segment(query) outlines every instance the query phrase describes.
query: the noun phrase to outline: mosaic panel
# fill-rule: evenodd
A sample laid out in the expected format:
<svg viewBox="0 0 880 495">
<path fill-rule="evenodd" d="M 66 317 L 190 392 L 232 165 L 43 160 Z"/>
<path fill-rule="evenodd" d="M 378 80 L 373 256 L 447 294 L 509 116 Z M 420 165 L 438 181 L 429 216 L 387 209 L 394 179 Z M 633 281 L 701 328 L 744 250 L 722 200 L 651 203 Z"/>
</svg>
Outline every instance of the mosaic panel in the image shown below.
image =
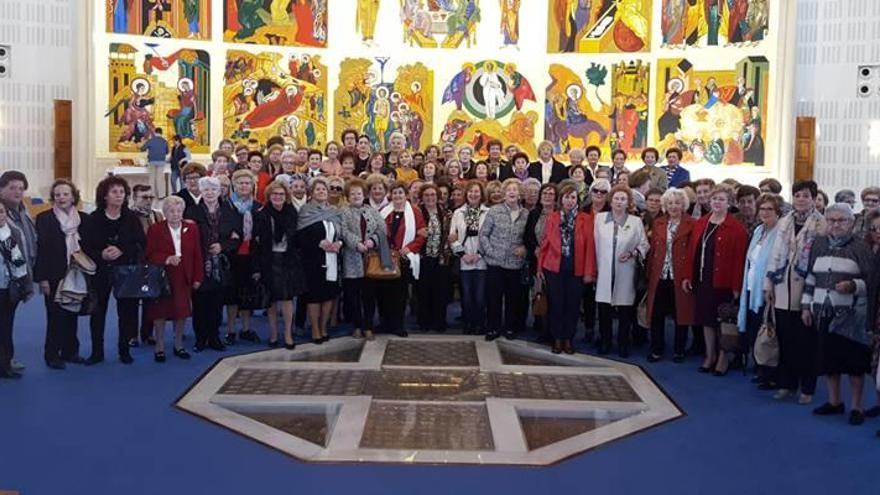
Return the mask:
<svg viewBox="0 0 880 495">
<path fill-rule="evenodd" d="M 475 367 L 479 366 L 475 345 L 473 341 L 390 341 L 387 346 L 383 361 L 384 365 L 431 367 Z"/>
<path fill-rule="evenodd" d="M 266 395 L 309 395 L 326 396 L 330 395 L 347 396 L 361 395 L 366 381 L 368 372 L 347 370 L 279 370 L 239 369 L 233 375 L 221 388 L 219 393 L 236 395 L 241 394 Z"/>
<path fill-rule="evenodd" d="M 530 375 L 513 373 L 511 374 L 492 374 L 492 396 L 502 398 L 534 399 L 547 400 L 635 402 L 641 399 L 623 377 L 617 376 L 587 375 Z"/>
<path fill-rule="evenodd" d="M 360 448 L 373 448 L 388 449 L 494 451 L 494 445 L 487 408 L 483 405 L 425 404 L 416 404 L 396 402 L 374 402 L 371 406 L 360 443 Z"/>
<path fill-rule="evenodd" d="M 315 444 L 326 447 L 329 439 L 329 423 L 326 414 L 310 414 L 275 412 L 239 412 L 244 416 Z"/>
</svg>

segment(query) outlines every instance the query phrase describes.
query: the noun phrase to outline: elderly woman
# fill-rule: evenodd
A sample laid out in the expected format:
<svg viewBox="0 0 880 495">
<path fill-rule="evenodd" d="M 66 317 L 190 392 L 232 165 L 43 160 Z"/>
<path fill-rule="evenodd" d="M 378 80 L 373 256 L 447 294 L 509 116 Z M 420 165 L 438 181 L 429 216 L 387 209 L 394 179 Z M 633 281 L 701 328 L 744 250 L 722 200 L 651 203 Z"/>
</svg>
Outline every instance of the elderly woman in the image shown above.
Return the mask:
<svg viewBox="0 0 880 495">
<path fill-rule="evenodd" d="M 553 153 L 553 146 L 551 142 L 545 140 L 540 143 L 538 147 L 538 160 L 530 164 L 528 171 L 529 177 L 537 179 L 543 184 L 552 183 L 557 184 L 568 177 L 567 169 L 563 164 L 554 158 Z"/>
<path fill-rule="evenodd" d="M 337 208 L 341 208 L 345 206 L 346 198 L 344 192 L 345 184 L 345 180 L 338 176 L 331 176 L 327 178 L 329 194 L 328 192 L 328 200 L 329 204 Z"/>
<path fill-rule="evenodd" d="M 290 199 L 290 193 L 284 181 L 276 180 L 266 187 L 266 203 L 254 217 L 254 244 L 251 249 L 259 279 L 268 289 L 270 304 L 268 312 L 269 332 L 268 346 L 273 348 L 278 346 L 278 310 L 281 310 L 284 327 L 283 335 L 285 348 L 294 349 L 294 342 L 292 329 L 294 320 L 294 299 L 305 291 L 303 271 L 297 246 L 297 232 L 298 214 Z"/>
<path fill-rule="evenodd" d="M 314 177 L 310 184 L 310 202 L 300 210 L 298 217 L 296 241 L 300 249 L 307 290 L 304 296 L 312 332 L 312 343 L 321 344 L 329 340 L 328 327 L 334 303 L 340 292 L 340 255 L 342 248 L 342 231 L 341 216 L 338 209 L 329 204 L 329 190 L 328 183 L 324 178 Z"/>
<path fill-rule="evenodd" d="M 549 214 L 556 210 L 558 197 L 558 192 L 556 184 L 548 183 L 541 186 L 539 193 L 539 204 L 528 213 L 523 239 L 523 243 L 526 249 L 526 255 L 524 261 L 527 272 L 526 287 L 523 294 L 524 298 L 522 304 L 527 308 L 528 302 L 528 289 L 532 286 L 531 282 L 536 275 L 538 250 L 543 236 L 545 222 Z M 539 334 L 539 340 L 546 342 L 550 338 L 544 325 L 543 318 L 535 316 L 534 328 Z"/>
<path fill-rule="evenodd" d="M 853 232 L 854 216 L 851 208 L 847 204 L 837 203 L 826 208 L 827 235 L 817 237 L 812 246 L 803 293 L 801 318 L 804 326 L 817 328 L 820 338 L 821 371 L 826 377 L 829 397 L 827 402 L 812 411 L 817 415 L 829 415 L 844 414 L 845 408 L 841 395 L 841 375 L 848 374 L 851 392 L 850 425 L 863 424 L 862 394 L 865 374 L 870 371 L 871 351 L 871 336 L 867 330 L 867 283 L 872 265 L 872 253 L 866 243 Z"/>
<path fill-rule="evenodd" d="M 457 160 L 453 160 L 449 161 L 445 164 L 445 174 L 454 184 L 458 184 L 462 182 L 462 178 L 461 165 Z"/>
<path fill-rule="evenodd" d="M 451 253 L 448 239 L 450 230 L 451 213 L 439 201 L 439 192 L 436 185 L 426 184 L 420 190 L 420 208 L 425 224 L 425 242 L 420 255 L 420 275 L 417 283 L 418 321 L 421 330 L 430 331 L 445 332 L 447 327 L 446 316 L 448 299 L 445 295 L 448 291 L 450 257 Z"/>
<path fill-rule="evenodd" d="M 587 172 L 581 165 L 569 167 L 569 178 L 574 183 L 578 193 L 578 197 L 579 205 L 586 205 L 589 197 L 589 184 L 585 181 Z M 590 183 L 592 183 L 591 179 Z"/>
<path fill-rule="evenodd" d="M 486 184 L 486 192 L 487 202 L 490 207 L 495 205 L 500 204 L 504 201 L 505 196 L 502 185 L 502 182 L 498 181 L 491 181 Z"/>
<path fill-rule="evenodd" d="M 79 191 L 73 183 L 66 179 L 56 179 L 49 189 L 53 208 L 40 214 L 36 217 L 37 249 L 34 277 L 45 299 L 47 327 L 44 354 L 45 363 L 52 369 L 65 369 L 65 362 L 83 364 L 85 360 L 79 356 L 79 342 L 77 338 L 77 312 L 66 309 L 55 301 L 56 291 L 60 282 L 65 278 L 74 253 L 81 250 L 80 242 L 87 229 L 88 215 L 77 210 L 80 200 Z"/>
<path fill-rule="evenodd" d="M 222 321 L 222 311 L 225 293 L 233 283 L 230 260 L 236 255 L 242 240 L 242 217 L 229 202 L 220 200 L 220 182 L 214 177 L 204 177 L 198 181 L 202 199 L 197 205 L 191 206 L 185 210 L 184 217 L 195 222 L 199 227 L 202 255 L 205 265 L 204 280 L 201 287 L 193 293 L 193 325 L 196 336 L 195 351 L 200 352 L 207 348 L 219 351 L 226 350 L 219 337 L 219 328 Z"/>
<path fill-rule="evenodd" d="M 284 150 L 281 155 L 281 169 L 280 174 L 293 175 L 297 173 L 297 156 L 295 151 L 291 150 Z"/>
<path fill-rule="evenodd" d="M 617 312 L 618 320 L 618 355 L 627 358 L 629 354 L 630 333 L 635 319 L 635 309 L 637 258 L 646 256 L 649 246 L 647 238 L 640 218 L 628 213 L 632 207 L 632 192 L 628 187 L 619 185 L 610 189 L 610 211 L 598 214 L 594 220 L 594 235 L 595 241 L 592 245 L 588 244 L 587 267 L 584 279 L 584 283 L 596 283 L 596 300 L 598 304 L 601 341 L 598 353 L 606 354 L 610 351 L 612 343 L 612 318 Z"/>
<path fill-rule="evenodd" d="M 867 320 L 868 331 L 874 334 L 873 342 L 872 365 L 871 376 L 877 377 L 878 360 L 880 361 L 880 316 L 880 301 L 878 297 L 880 293 L 880 211 L 874 211 L 865 219 L 866 229 L 865 240 L 872 252 L 872 268 L 868 279 Z M 875 378 L 878 405 L 873 406 L 864 413 L 866 417 L 875 417 L 880 416 L 880 378 Z"/>
<path fill-rule="evenodd" d="M 387 178 L 380 174 L 373 174 L 366 178 L 365 186 L 366 184 L 366 192 L 369 196 L 369 199 L 364 203 L 379 212 L 389 204 L 388 193 Z"/>
<path fill-rule="evenodd" d="M 21 373 L 12 367 L 14 317 L 18 304 L 27 301 L 33 294 L 33 281 L 30 265 L 27 260 L 27 250 L 24 233 L 9 220 L 6 205 L 0 201 L 0 378 L 16 379 L 22 377 Z"/>
<path fill-rule="evenodd" d="M 376 281 L 378 298 L 385 331 L 404 337 L 409 334 L 404 328 L 404 315 L 407 302 L 407 287 L 410 281 L 420 279 L 420 253 L 425 243 L 425 222 L 421 210 L 410 203 L 407 199 L 406 183 L 397 181 L 390 186 L 391 203 L 379 211 L 385 222 L 388 243 L 390 248 L 398 253 L 400 261 L 401 277 L 397 279 Z"/>
<path fill-rule="evenodd" d="M 527 211 L 531 211 L 538 206 L 540 199 L 540 194 L 541 184 L 539 180 L 532 178 L 528 178 L 522 182 L 523 186 L 523 198 L 522 202 L 524 207 Z"/>
<path fill-rule="evenodd" d="M 435 162 L 426 162 L 421 166 L 420 173 L 420 177 L 424 183 L 434 183 L 438 180 L 437 173 L 437 166 Z M 453 179 L 449 182 L 454 183 L 457 179 Z"/>
<path fill-rule="evenodd" d="M 738 329 L 746 335 L 748 343 L 747 350 L 753 349 L 758 332 L 764 320 L 764 316 L 767 309 L 764 293 L 764 285 L 767 272 L 767 263 L 778 232 L 777 227 L 778 221 L 782 211 L 783 198 L 773 194 L 762 194 L 757 198 L 756 205 L 758 223 L 753 232 L 747 251 L 742 288 L 743 295 L 740 299 L 738 319 Z M 756 382 L 760 384 L 774 382 L 770 369 L 756 364 L 755 368 L 756 374 Z"/>
<path fill-rule="evenodd" d="M 195 222 L 183 219 L 185 203 L 180 197 L 170 196 L 162 202 L 162 209 L 165 220 L 152 224 L 147 232 L 146 257 L 148 262 L 165 268 L 170 290 L 170 294 L 149 302 L 147 313 L 154 325 L 155 351 L 154 358 L 157 363 L 166 361 L 164 336 L 165 320 L 173 321 L 174 339 L 174 355 L 182 359 L 190 359 L 190 354 L 184 349 L 183 338 L 185 321 L 192 314 L 191 303 L 191 291 L 199 289 L 204 279 L 204 266 L 200 232 L 198 226 Z"/>
<path fill-rule="evenodd" d="M 705 359 L 699 371 L 703 373 L 713 372 L 714 376 L 725 376 L 728 370 L 727 353 L 717 345 L 720 341 L 719 330 L 719 308 L 724 304 L 731 304 L 738 298 L 741 290 L 748 239 L 748 234 L 743 226 L 728 212 L 734 200 L 734 191 L 724 186 L 718 186 L 709 194 L 710 213 L 697 220 L 692 233 L 689 248 L 689 259 L 685 267 L 682 284 L 684 291 L 695 293 L 695 323 L 703 327 L 705 346 Z"/>
<path fill-rule="evenodd" d="M 524 288 L 521 277 L 521 271 L 526 254 L 526 248 L 523 243 L 523 239 L 528 213 L 520 204 L 522 193 L 522 183 L 517 179 L 507 179 L 503 184 L 504 201 L 500 204 L 490 207 L 479 234 L 479 249 L 487 263 L 488 329 L 485 340 L 491 341 L 497 339 L 504 328 L 506 338 L 513 339 L 523 330 L 525 320 L 524 301 Z"/>
<path fill-rule="evenodd" d="M 767 276 L 764 283 L 765 297 L 774 310 L 779 348 L 779 362 L 775 384 L 779 389 L 774 396 L 778 400 L 786 399 L 800 390 L 799 402 L 803 404 L 811 403 L 817 380 L 817 336 L 814 329 L 803 325 L 801 317 L 801 300 L 812 244 L 817 237 L 824 235 L 827 227 L 825 217 L 815 209 L 815 198 L 818 192 L 816 183 L 812 181 L 798 181 L 792 185 L 792 211 L 779 220 L 777 234 L 766 266 Z M 768 385 L 762 388 L 770 389 L 775 387 Z"/>
<path fill-rule="evenodd" d="M 595 219 L 599 214 L 610 210 L 609 197 L 609 193 L 611 189 L 611 185 L 608 179 L 597 179 L 590 185 L 589 194 L 589 203 L 585 207 L 585 212 L 587 216 L 588 228 L 592 233 L 594 231 Z M 594 329 L 596 317 L 595 281 L 584 283 L 583 311 L 585 331 L 585 341 L 588 343 L 593 343 L 594 337 Z M 588 258 L 587 263 L 595 263 L 595 250 L 588 245 L 588 253 L 592 248 L 593 252 L 588 255 L 594 258 Z"/>
<path fill-rule="evenodd" d="M 583 289 L 583 280 L 586 264 L 587 244 L 593 243 L 593 233 L 588 228 L 589 221 L 586 214 L 579 212 L 579 199 L 576 186 L 570 183 L 562 186 L 560 190 L 560 210 L 547 213 L 537 261 L 537 276 L 541 281 L 547 296 L 549 305 L 549 331 L 553 338 L 552 352 L 558 354 L 563 351 L 568 354 L 574 354 L 573 338 L 576 332 Z"/>
<path fill-rule="evenodd" d="M 477 180 L 483 183 L 487 183 L 490 177 L 489 171 L 490 173 L 489 165 L 485 162 L 478 162 L 473 166 L 469 172 L 466 177 L 469 180 Z"/>
<path fill-rule="evenodd" d="M 687 212 L 689 202 L 686 194 L 681 189 L 671 188 L 662 194 L 662 209 L 665 214 L 658 217 L 653 223 L 649 235 L 650 248 L 645 264 L 647 275 L 647 292 L 646 296 L 647 310 L 651 324 L 651 351 L 648 357 L 649 363 L 661 360 L 665 349 L 665 332 L 667 315 L 673 317 L 675 328 L 673 351 L 673 362 L 679 363 L 684 361 L 688 327 L 694 323 L 694 303 L 693 296 L 682 289 L 682 276 L 685 271 L 684 265 L 690 262 L 688 248 L 695 221 Z"/>
<path fill-rule="evenodd" d="M 471 169 L 474 168 L 475 163 L 473 160 L 474 149 L 469 145 L 465 144 L 460 146 L 457 153 L 458 162 L 460 167 L 462 176 L 467 177 L 471 173 Z"/>
<path fill-rule="evenodd" d="M 272 179 L 273 176 L 269 169 L 268 161 L 264 159 L 264 157 L 262 153 L 258 151 L 251 151 L 248 155 L 248 168 L 256 178 L 256 182 L 255 197 L 264 197 L 265 188 Z"/>
<path fill-rule="evenodd" d="M 499 168 L 498 179 L 503 181 L 509 178 L 516 178 L 522 181 L 529 179 L 529 157 L 524 153 L 518 152 L 513 157 L 511 163 L 503 165 Z"/>
<path fill-rule="evenodd" d="M 377 301 L 373 281 L 365 278 L 364 255 L 373 249 L 389 260 L 391 255 L 387 241 L 385 224 L 378 211 L 365 203 L 367 184 L 359 179 L 351 179 L 346 186 L 347 205 L 342 211 L 342 238 L 344 242 L 343 253 L 343 306 L 347 320 L 354 326 L 353 337 L 374 340 L 374 317 Z"/>
<path fill-rule="evenodd" d="M 324 153 L 325 157 L 321 165 L 322 173 L 329 176 L 339 175 L 341 171 L 340 152 L 339 142 L 331 141 L 325 145 Z"/>
<path fill-rule="evenodd" d="M 242 329 L 238 335 L 241 340 L 259 343 L 259 338 L 250 326 L 251 310 L 264 309 L 254 305 L 254 296 L 256 292 L 255 267 L 252 245 L 254 234 L 255 215 L 262 205 L 254 196 L 256 183 L 255 177 L 251 171 L 242 169 L 235 172 L 232 179 L 234 190 L 230 198 L 230 203 L 242 218 L 242 236 L 240 245 L 230 260 L 230 267 L 234 283 L 225 292 L 225 300 L 227 311 L 227 328 L 225 338 L 225 345 L 233 345 L 236 341 L 236 320 L 240 315 L 242 323 Z"/>
<path fill-rule="evenodd" d="M 487 265 L 479 250 L 479 234 L 489 208 L 484 205 L 484 190 L 481 183 L 473 181 L 468 183 L 465 194 L 466 203 L 454 211 L 450 228 L 449 239 L 452 252 L 460 257 L 460 280 L 462 313 L 465 335 L 484 334 Z"/>
<path fill-rule="evenodd" d="M 307 178 L 301 174 L 296 174 L 291 176 L 288 182 L 288 187 L 290 194 L 291 203 L 295 208 L 298 211 L 305 205 L 308 199 L 307 194 Z"/>
<path fill-rule="evenodd" d="M 91 355 L 85 360 L 88 366 L 104 361 L 104 338 L 107 308 L 113 283 L 113 270 L 118 266 L 138 264 L 142 261 L 146 240 L 139 220 L 128 207 L 130 188 L 125 180 L 116 176 L 110 176 L 98 183 L 95 195 L 97 209 L 90 215 L 87 229 L 88 233 L 82 241 L 83 250 L 96 262 L 97 270 L 91 281 L 95 296 L 95 306 L 90 316 L 90 325 L 92 345 Z M 118 322 L 118 334 L 117 349 L 120 361 L 130 365 L 133 361 L 129 351 L 129 340 L 138 335 L 138 311 L 139 299 L 116 299 L 116 310 Z"/>
</svg>

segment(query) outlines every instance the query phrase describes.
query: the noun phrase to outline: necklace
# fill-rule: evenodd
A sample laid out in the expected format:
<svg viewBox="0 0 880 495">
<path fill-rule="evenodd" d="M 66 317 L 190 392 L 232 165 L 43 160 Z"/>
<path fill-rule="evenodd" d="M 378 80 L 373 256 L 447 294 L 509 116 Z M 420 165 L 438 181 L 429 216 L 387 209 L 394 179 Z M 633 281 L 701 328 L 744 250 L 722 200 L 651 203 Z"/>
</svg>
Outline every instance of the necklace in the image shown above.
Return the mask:
<svg viewBox="0 0 880 495">
<path fill-rule="evenodd" d="M 700 281 L 703 282 L 703 269 L 705 265 L 705 261 L 706 247 L 708 239 L 712 237 L 717 230 L 721 224 L 715 224 L 710 222 L 710 226 L 704 231 L 701 240 L 700 270 Z"/>
</svg>

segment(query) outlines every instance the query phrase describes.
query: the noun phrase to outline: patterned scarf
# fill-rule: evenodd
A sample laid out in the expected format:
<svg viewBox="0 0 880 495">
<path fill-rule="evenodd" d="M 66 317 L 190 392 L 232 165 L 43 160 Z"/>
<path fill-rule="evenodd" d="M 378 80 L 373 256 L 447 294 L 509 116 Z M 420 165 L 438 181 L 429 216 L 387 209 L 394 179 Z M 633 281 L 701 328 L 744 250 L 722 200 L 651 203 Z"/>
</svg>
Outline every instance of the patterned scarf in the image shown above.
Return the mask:
<svg viewBox="0 0 880 495">
<path fill-rule="evenodd" d="M 80 236 L 78 231 L 81 221 L 79 213 L 75 208 L 71 207 L 69 214 L 57 207 L 53 207 L 52 210 L 60 225 L 61 231 L 65 235 L 65 239 L 68 261 L 72 254 L 80 250 Z"/>
<path fill-rule="evenodd" d="M 247 242 L 252 239 L 253 220 L 252 211 L 254 201 L 252 197 L 246 200 L 241 199 L 237 194 L 233 193 L 231 197 L 231 201 L 239 213 L 243 218 L 243 241 Z"/>
<path fill-rule="evenodd" d="M 566 258 L 572 256 L 572 247 L 574 235 L 576 210 L 572 210 L 567 212 L 564 210 L 560 212 L 561 220 L 560 224 L 561 238 L 561 246 L 562 256 Z"/>
</svg>

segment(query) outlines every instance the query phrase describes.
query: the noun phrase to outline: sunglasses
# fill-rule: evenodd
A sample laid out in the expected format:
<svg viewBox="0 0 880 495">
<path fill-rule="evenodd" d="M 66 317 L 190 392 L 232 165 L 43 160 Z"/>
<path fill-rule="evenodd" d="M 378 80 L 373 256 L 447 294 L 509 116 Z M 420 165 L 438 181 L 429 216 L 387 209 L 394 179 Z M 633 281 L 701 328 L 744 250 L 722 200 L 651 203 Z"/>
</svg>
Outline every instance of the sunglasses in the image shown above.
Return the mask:
<svg viewBox="0 0 880 495">
<path fill-rule="evenodd" d="M 606 190 L 599 190 L 597 189 L 592 191 L 593 194 L 604 195 L 608 193 L 610 191 Z"/>
<path fill-rule="evenodd" d="M 331 186 L 328 188 L 332 191 L 343 191 L 343 187 L 341 186 Z"/>
</svg>

